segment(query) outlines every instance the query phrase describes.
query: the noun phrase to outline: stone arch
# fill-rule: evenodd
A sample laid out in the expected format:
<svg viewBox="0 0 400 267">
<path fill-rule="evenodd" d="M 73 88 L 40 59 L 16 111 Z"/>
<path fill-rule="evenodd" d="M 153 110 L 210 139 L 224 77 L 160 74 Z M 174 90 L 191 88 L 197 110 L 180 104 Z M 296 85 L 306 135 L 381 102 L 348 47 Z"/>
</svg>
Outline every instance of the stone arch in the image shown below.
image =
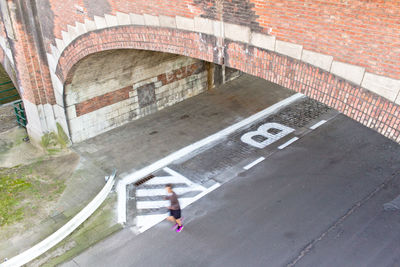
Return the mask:
<svg viewBox="0 0 400 267">
<path fill-rule="evenodd" d="M 333 57 L 306 50 L 300 45 L 279 41 L 273 36 L 253 32 L 247 27 L 201 18 L 166 17 L 136 14 L 126 14 L 117 12 L 117 16 L 107 15 L 103 18 L 95 16 L 94 21 L 86 21 L 85 24 L 78 23 L 73 27 L 68 25 L 68 32 L 63 32 L 63 40 L 56 40 L 57 47 L 51 46 L 53 54 L 48 54 L 50 68 L 52 72 L 53 85 L 62 93 L 64 84 L 70 80 L 68 74 L 76 62 L 89 54 L 112 49 L 127 48 L 157 51 L 179 54 L 225 65 L 279 84 L 318 100 L 342 112 L 348 116 L 392 139 L 400 141 L 399 123 L 396 119 L 400 110 L 400 81 L 366 72 L 362 67 L 335 61 Z"/>
</svg>

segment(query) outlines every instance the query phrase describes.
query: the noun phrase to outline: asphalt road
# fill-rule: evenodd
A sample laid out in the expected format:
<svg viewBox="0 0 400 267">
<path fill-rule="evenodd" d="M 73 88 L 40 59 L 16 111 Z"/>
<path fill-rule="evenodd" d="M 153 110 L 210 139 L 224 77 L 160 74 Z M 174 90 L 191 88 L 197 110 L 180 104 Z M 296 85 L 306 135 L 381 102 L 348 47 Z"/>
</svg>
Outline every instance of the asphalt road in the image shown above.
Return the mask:
<svg viewBox="0 0 400 267">
<path fill-rule="evenodd" d="M 183 210 L 186 228 L 180 233 L 175 233 L 168 222 L 163 222 L 139 235 L 135 235 L 127 228 L 89 249 L 63 266 L 400 266 L 400 211 L 394 212 L 384 211 L 382 205 L 400 194 L 400 146 L 340 114 L 284 149 L 269 153 L 265 160 L 248 170 L 227 173 L 231 179 L 220 187 Z"/>
</svg>

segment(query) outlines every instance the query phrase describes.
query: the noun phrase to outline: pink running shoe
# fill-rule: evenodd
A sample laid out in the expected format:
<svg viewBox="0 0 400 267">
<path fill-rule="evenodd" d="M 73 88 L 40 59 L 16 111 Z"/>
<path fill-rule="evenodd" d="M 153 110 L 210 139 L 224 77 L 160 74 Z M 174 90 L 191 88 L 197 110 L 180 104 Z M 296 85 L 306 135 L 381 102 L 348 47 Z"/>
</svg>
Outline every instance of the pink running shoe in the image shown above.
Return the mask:
<svg viewBox="0 0 400 267">
<path fill-rule="evenodd" d="M 183 224 L 182 226 L 177 228 L 176 231 L 176 232 L 180 233 L 178 232 L 181 232 L 184 227 Z"/>
<path fill-rule="evenodd" d="M 172 228 L 172 230 L 175 230 L 178 226 L 177 222 Z M 181 217 L 180 219 L 182 223 L 184 219 L 184 218 L 185 217 Z"/>
</svg>

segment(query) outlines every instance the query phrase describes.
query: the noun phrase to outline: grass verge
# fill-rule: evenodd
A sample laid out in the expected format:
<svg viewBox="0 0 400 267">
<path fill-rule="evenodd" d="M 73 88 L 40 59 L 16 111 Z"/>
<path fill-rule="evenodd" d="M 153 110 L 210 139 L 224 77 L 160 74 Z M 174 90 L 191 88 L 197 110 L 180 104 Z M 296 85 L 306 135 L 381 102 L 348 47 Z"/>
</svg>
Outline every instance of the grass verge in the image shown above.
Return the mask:
<svg viewBox="0 0 400 267">
<path fill-rule="evenodd" d="M 44 266 L 46 267 L 55 266 L 73 258 L 91 246 L 104 239 L 113 233 L 122 229 L 124 227 L 116 222 L 115 209 L 117 198 L 115 193 L 111 193 L 101 206 L 80 226 L 72 233 L 62 241 L 43 255 L 27 264 L 27 266 Z"/>
<path fill-rule="evenodd" d="M 58 197 L 63 191 L 65 187 L 63 179 L 55 179 L 46 175 L 39 175 L 37 171 L 41 166 L 44 160 L 41 159 L 34 163 L 24 166 L 18 166 L 11 168 L 0 168 L 0 226 L 10 225 L 21 220 L 26 216 L 32 215 L 36 213 L 37 209 L 41 202 L 51 201 Z"/>
</svg>

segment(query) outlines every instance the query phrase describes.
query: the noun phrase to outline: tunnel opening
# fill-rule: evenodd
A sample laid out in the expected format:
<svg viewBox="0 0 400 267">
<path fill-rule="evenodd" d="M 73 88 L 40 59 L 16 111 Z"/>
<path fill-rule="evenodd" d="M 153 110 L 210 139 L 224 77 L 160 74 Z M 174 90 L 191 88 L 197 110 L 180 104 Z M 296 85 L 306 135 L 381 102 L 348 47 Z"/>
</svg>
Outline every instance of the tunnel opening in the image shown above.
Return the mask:
<svg viewBox="0 0 400 267">
<path fill-rule="evenodd" d="M 1 64 L 0 65 L 0 132 L 4 132 L 18 125 L 17 119 L 13 105 L 14 103 L 19 102 L 21 98 L 19 93 L 13 82 Z"/>
<path fill-rule="evenodd" d="M 21 99 L 18 91 L 14 85 L 12 81 L 2 66 L 0 64 L 0 106 L 8 103 L 16 101 Z"/>
<path fill-rule="evenodd" d="M 71 140 L 74 143 L 80 142 L 125 124 L 129 122 L 156 112 L 187 99 L 240 76 L 240 71 L 193 58 L 174 54 L 142 50 L 126 49 L 119 49 L 95 53 L 88 56 L 79 61 L 72 69 L 65 84 L 64 96 L 67 119 Z"/>
</svg>

